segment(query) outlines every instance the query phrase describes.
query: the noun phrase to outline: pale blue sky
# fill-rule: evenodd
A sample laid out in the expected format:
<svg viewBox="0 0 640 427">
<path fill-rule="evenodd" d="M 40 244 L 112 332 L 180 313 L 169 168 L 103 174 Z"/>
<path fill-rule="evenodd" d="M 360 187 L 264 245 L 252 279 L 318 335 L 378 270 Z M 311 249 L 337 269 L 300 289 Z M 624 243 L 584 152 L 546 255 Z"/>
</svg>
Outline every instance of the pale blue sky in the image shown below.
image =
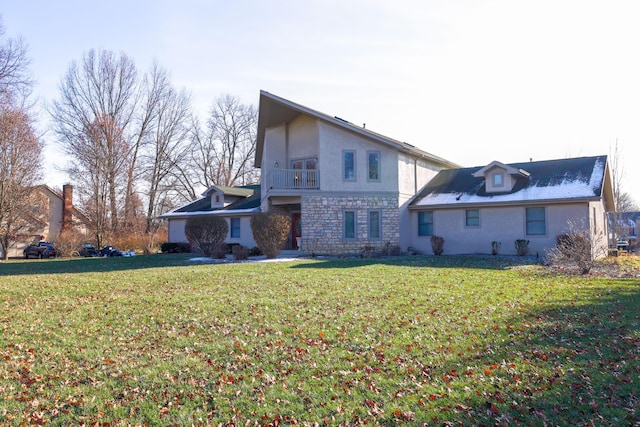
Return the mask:
<svg viewBox="0 0 640 427">
<path fill-rule="evenodd" d="M 195 110 L 203 116 L 217 96 L 225 92 L 257 105 L 260 88 L 327 114 L 338 116 L 395 139 L 402 140 L 465 166 L 480 166 L 496 160 L 504 163 L 606 154 L 617 139 L 625 157 L 625 187 L 640 203 L 640 2 L 633 1 L 399 0 L 323 0 L 218 1 L 120 0 L 106 2 L 5 0 L 0 11 L 8 35 L 22 35 L 29 45 L 36 81 L 35 94 L 44 102 L 57 97 L 58 85 L 72 60 L 79 60 L 91 48 L 123 51 L 133 58 L 141 71 L 146 71 L 155 58 L 172 73 L 174 83 L 192 92 Z M 46 154 L 49 166 L 63 162 L 51 147 Z M 66 178 L 57 174 L 49 185 L 59 186 Z M 49 132 L 44 138 L 52 145 L 54 136 Z"/>
</svg>

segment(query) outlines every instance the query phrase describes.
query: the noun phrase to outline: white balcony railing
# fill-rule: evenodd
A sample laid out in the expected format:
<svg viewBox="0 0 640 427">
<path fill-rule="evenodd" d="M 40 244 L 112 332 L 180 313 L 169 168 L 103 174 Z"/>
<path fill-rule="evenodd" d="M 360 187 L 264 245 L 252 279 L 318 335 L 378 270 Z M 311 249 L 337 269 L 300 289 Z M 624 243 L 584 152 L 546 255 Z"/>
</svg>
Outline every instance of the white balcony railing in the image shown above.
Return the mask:
<svg viewBox="0 0 640 427">
<path fill-rule="evenodd" d="M 291 169 L 272 169 L 268 174 L 268 186 L 272 189 L 298 189 L 302 190 L 315 189 L 319 189 L 319 170 Z"/>
</svg>

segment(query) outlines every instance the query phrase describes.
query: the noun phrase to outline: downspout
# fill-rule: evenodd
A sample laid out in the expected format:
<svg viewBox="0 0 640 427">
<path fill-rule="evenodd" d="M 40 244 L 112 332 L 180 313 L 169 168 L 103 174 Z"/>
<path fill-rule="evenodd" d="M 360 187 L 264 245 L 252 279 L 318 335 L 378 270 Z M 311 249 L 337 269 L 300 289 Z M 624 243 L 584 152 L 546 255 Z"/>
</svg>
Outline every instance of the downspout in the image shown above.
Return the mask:
<svg viewBox="0 0 640 427">
<path fill-rule="evenodd" d="M 417 160 L 418 159 L 414 158 L 414 195 L 416 195 L 418 191 L 417 176 Z"/>
</svg>

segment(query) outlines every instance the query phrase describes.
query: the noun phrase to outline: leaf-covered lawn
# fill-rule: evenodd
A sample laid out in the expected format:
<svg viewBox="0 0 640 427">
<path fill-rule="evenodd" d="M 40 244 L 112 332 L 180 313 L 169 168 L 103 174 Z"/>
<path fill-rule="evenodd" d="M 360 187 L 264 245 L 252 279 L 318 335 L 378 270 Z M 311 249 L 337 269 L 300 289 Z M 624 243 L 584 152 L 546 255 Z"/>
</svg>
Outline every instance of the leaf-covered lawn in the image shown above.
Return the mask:
<svg viewBox="0 0 640 427">
<path fill-rule="evenodd" d="M 378 260 L 303 260 L 294 262 L 191 265 L 181 256 L 153 256 L 117 259 L 33 261 L 0 263 L 0 424 L 109 425 L 285 425 L 425 424 L 432 425 L 633 425 L 640 422 L 640 280 L 556 276 L 537 267 L 509 266 L 510 260 L 493 258 L 419 257 Z"/>
</svg>

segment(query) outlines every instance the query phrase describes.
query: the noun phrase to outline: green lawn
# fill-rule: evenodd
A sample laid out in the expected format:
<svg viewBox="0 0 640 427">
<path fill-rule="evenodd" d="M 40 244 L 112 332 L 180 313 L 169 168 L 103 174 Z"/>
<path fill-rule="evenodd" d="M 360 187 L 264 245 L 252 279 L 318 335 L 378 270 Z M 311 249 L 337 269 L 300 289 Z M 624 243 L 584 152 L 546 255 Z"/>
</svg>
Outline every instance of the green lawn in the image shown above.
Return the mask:
<svg viewBox="0 0 640 427">
<path fill-rule="evenodd" d="M 0 262 L 0 425 L 52 424 L 57 425 L 218 425 L 353 424 L 502 425 L 638 425 L 640 421 L 640 280 L 556 276 L 536 266 L 511 266 L 512 260 L 498 258 L 418 257 L 377 260 L 306 260 L 272 263 L 192 264 L 182 255 L 160 255 L 130 258 Z"/>
</svg>

